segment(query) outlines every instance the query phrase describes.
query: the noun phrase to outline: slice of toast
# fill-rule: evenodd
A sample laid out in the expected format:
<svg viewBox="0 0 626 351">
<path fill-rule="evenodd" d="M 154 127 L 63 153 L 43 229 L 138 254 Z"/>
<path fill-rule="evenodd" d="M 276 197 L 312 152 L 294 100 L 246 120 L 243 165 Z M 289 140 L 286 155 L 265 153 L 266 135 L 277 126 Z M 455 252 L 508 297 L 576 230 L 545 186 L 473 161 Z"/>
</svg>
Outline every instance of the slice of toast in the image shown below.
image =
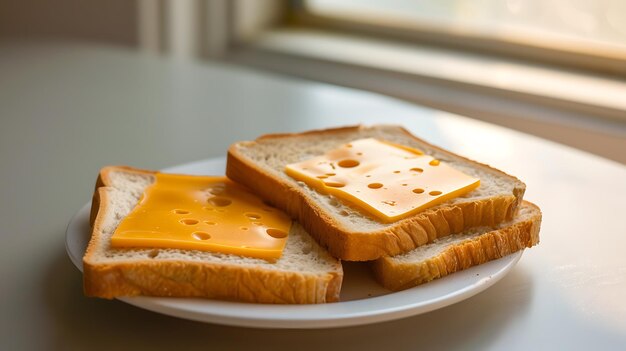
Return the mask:
<svg viewBox="0 0 626 351">
<path fill-rule="evenodd" d="M 500 171 L 441 149 L 415 137 L 399 126 L 376 125 L 371 127 L 356 126 L 292 134 L 276 134 L 263 136 L 254 141 L 239 142 L 231 146 L 228 151 L 227 176 L 235 181 L 247 186 L 269 202 L 295 218 L 334 256 L 343 260 L 356 261 L 365 261 L 406 252 L 444 236 L 480 226 L 491 226 L 512 219 L 521 203 L 525 189 L 525 183 Z M 325 195 L 290 177 L 284 171 L 287 164 L 299 162 L 321 155 L 342 145 L 363 138 L 374 138 L 418 149 L 481 181 L 480 187 L 467 194 L 392 223 L 384 223 L 352 206 L 329 195 Z"/>
<path fill-rule="evenodd" d="M 101 170 L 96 186 L 92 205 L 91 220 L 93 231 L 84 259 L 84 289 L 86 295 L 107 298 L 140 295 L 152 296 L 197 297 L 222 299 L 261 303 L 321 303 L 338 301 L 343 275 L 341 263 L 332 257 L 310 237 L 300 225 L 293 223 L 282 255 L 274 264 L 262 259 L 194 250 L 137 248 L 127 249 L 110 247 L 110 238 L 122 219 L 126 217 L 137 204 L 145 189 L 155 181 L 155 172 L 123 167 L 106 167 Z"/>
<path fill-rule="evenodd" d="M 511 221 L 504 222 L 495 227 L 489 227 L 475 228 L 461 234 L 451 235 L 401 255 L 381 258 L 371 263 L 377 281 L 386 288 L 395 291 L 407 289 L 486 262 L 497 259 L 535 245 L 539 243 L 539 233 L 542 215 L 540 209 L 534 204 L 524 201 L 517 216 Z"/>
</svg>

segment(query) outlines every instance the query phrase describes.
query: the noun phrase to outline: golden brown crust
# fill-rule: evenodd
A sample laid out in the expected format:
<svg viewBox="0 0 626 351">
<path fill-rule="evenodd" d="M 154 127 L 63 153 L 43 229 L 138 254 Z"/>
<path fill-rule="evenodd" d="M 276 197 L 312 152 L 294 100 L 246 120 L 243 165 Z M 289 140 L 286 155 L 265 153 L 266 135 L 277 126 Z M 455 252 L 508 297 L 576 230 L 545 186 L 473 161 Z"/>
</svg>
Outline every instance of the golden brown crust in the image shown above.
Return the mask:
<svg viewBox="0 0 626 351">
<path fill-rule="evenodd" d="M 102 187 L 107 187 L 111 185 L 110 178 L 110 173 L 113 171 L 123 171 L 127 172 L 151 175 L 155 174 L 158 172 L 149 170 L 144 170 L 122 165 L 123 166 L 107 166 L 102 168 L 98 174 L 93 195 L 92 202 L 90 217 L 90 224 L 93 229 L 96 218 L 100 207 L 100 192 L 97 190 Z"/>
<path fill-rule="evenodd" d="M 374 232 L 358 232 L 346 227 L 321 208 L 318 204 L 307 197 L 302 190 L 294 187 L 284 179 L 273 176 L 259 167 L 239 151 L 238 144 L 231 145 L 228 151 L 226 172 L 228 177 L 251 188 L 260 196 L 298 220 L 311 235 L 335 257 L 349 261 L 369 261 L 384 256 L 391 256 L 406 252 L 440 237 L 460 232 L 476 226 L 491 226 L 513 218 L 522 200 L 526 186 L 516 178 L 483 164 L 464 158 L 432 145 L 412 135 L 405 128 L 400 128 L 402 132 L 414 139 L 438 151 L 470 162 L 491 172 L 506 176 L 519 183 L 512 194 L 466 203 L 438 207 L 401 220 L 382 230 Z M 310 131 L 302 133 L 264 135 L 256 140 L 270 139 L 308 135 L 324 135 L 357 131 L 363 126 L 345 127 Z M 255 142 L 242 142 L 243 146 Z"/>
<path fill-rule="evenodd" d="M 103 218 L 109 203 L 108 194 L 110 183 L 109 175 L 112 170 L 149 174 L 157 173 L 128 167 L 104 167 L 99 175 L 92 205 L 92 236 L 83 259 L 84 271 L 84 290 L 86 295 L 111 299 L 120 296 L 138 296 L 199 297 L 262 303 L 291 304 L 303 304 L 333 302 L 338 301 L 343 275 L 339 263 L 336 271 L 321 275 L 308 274 L 265 269 L 261 267 L 176 260 L 150 260 L 109 263 L 98 263 L 94 261 L 94 253 L 98 244 L 98 238 L 102 233 Z"/>
<path fill-rule="evenodd" d="M 372 262 L 371 267 L 378 282 L 386 288 L 395 291 L 407 289 L 486 262 L 500 258 L 523 249 L 532 247 L 539 242 L 539 233 L 541 221 L 541 212 L 537 206 L 526 201 L 524 206 L 533 207 L 536 213 L 528 218 L 515 223 L 507 227 L 487 232 L 477 237 L 452 245 L 436 256 L 419 262 L 399 262 L 392 257 L 384 257 Z"/>
<path fill-rule="evenodd" d="M 308 130 L 308 131 L 292 133 L 278 133 L 266 134 L 259 136 L 256 140 L 270 139 L 299 136 L 318 135 L 338 134 L 346 132 L 356 131 L 361 128 L 361 125 L 357 125 L 355 126 L 350 126 L 336 127 L 324 129 Z"/>
</svg>

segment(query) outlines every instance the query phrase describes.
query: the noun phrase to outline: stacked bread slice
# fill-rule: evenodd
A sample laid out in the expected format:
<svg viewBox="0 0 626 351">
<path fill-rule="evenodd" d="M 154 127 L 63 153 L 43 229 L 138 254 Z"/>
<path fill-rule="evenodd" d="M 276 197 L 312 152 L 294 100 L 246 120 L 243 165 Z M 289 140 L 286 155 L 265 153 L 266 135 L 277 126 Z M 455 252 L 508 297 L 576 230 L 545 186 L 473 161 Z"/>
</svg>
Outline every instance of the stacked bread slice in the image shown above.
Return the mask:
<svg viewBox="0 0 626 351">
<path fill-rule="evenodd" d="M 447 236 L 436 240 L 432 243 L 419 247 L 401 255 L 382 257 L 372 262 L 372 266 L 376 279 L 386 288 L 395 291 L 407 289 L 489 261 L 494 260 L 535 245 L 539 242 L 539 232 L 541 220 L 541 212 L 537 206 L 529 202 L 524 201 L 517 216 L 513 219 L 492 227 L 485 226 L 469 229 L 460 234 Z"/>
<path fill-rule="evenodd" d="M 432 145 L 412 135 L 402 127 L 379 125 L 370 127 L 358 126 L 290 134 L 278 134 L 262 136 L 254 141 L 240 142 L 231 146 L 228 153 L 227 176 L 233 180 L 247 186 L 259 195 L 300 222 L 311 235 L 337 259 L 352 261 L 370 261 L 379 282 L 390 290 L 405 289 L 487 261 L 493 260 L 537 244 L 541 215 L 540 210 L 535 205 L 522 201 L 526 185 L 516 178 L 488 166 L 462 157 Z M 469 175 L 480 179 L 480 187 L 464 195 L 445 202 L 403 219 L 390 223 L 385 223 L 357 208 L 350 203 L 320 191 L 285 174 L 285 167 L 326 153 L 344 144 L 364 138 L 372 138 L 419 150 Z"/>
</svg>

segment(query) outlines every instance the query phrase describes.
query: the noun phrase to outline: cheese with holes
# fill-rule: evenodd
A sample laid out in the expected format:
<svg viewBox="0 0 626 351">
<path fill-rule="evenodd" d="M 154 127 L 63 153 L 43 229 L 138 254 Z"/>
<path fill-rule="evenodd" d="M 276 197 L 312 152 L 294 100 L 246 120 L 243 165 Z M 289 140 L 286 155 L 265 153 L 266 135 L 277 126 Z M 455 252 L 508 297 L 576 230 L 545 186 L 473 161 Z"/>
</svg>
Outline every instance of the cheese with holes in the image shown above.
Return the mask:
<svg viewBox="0 0 626 351">
<path fill-rule="evenodd" d="M 414 214 L 420 211 L 464 194 L 478 187 L 480 183 L 479 179 L 469 176 L 430 156 L 424 154 L 418 150 L 370 138 L 357 140 L 330 151 L 324 155 L 301 162 L 287 165 L 285 170 L 288 175 L 298 180 L 303 181 L 322 193 L 329 193 L 359 207 L 384 222 L 392 222 Z"/>
<path fill-rule="evenodd" d="M 122 220 L 111 239 L 111 246 L 116 247 L 147 247 L 181 249 L 211 251 L 274 260 L 281 256 L 291 224 L 290 218 L 280 211 L 265 204 L 247 189 L 223 177 L 176 175 L 157 173 L 155 182 L 145 190 L 138 204 L 129 215 Z"/>
</svg>

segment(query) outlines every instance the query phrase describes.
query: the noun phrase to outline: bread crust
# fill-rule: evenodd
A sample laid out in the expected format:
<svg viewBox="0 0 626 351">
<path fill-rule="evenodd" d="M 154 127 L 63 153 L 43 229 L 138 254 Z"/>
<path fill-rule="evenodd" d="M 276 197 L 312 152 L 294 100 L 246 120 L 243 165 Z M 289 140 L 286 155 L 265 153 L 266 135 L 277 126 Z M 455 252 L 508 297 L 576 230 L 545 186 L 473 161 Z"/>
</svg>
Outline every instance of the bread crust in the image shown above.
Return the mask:
<svg viewBox="0 0 626 351">
<path fill-rule="evenodd" d="M 406 252 L 444 236 L 457 233 L 478 226 L 492 226 L 511 219 L 515 216 L 523 198 L 526 185 L 514 177 L 487 165 L 476 162 L 444 150 L 416 137 L 400 126 L 399 130 L 407 136 L 440 152 L 469 162 L 490 172 L 509 178 L 517 184 L 511 195 L 493 197 L 486 199 L 428 209 L 415 215 L 398 221 L 380 231 L 364 232 L 354 231 L 336 220 L 318 204 L 305 195 L 304 191 L 265 171 L 240 152 L 239 147 L 256 141 L 232 144 L 228 151 L 226 173 L 229 178 L 252 189 L 260 196 L 298 220 L 311 235 L 335 257 L 349 261 L 369 261 L 385 256 L 391 256 Z M 309 135 L 325 135 L 359 131 L 363 126 L 352 126 L 310 131 L 299 133 L 270 134 L 259 137 L 257 141 L 261 140 Z"/>
<path fill-rule="evenodd" d="M 400 262 L 391 257 L 384 257 L 370 263 L 370 265 L 377 281 L 386 288 L 393 291 L 397 291 L 407 289 L 489 261 L 494 260 L 535 245 L 539 243 L 539 233 L 541 221 L 541 212 L 537 206 L 525 200 L 524 205 L 534 208 L 534 214 L 526 219 L 515 223 L 510 226 L 490 231 L 447 248 L 437 255 L 419 262 Z"/>
<path fill-rule="evenodd" d="M 311 274 L 271 270 L 256 266 L 246 266 L 182 260 L 149 260 L 109 263 L 99 263 L 93 259 L 102 231 L 104 215 L 109 210 L 110 172 L 121 171 L 155 175 L 156 172 L 124 167 L 113 166 L 103 168 L 98 177 L 91 214 L 92 236 L 83 259 L 84 273 L 84 291 L 86 295 L 110 299 L 123 296 L 199 297 L 261 303 L 286 304 L 308 304 L 338 301 L 343 275 L 340 262 L 338 262 L 335 270 L 326 274 Z"/>
</svg>

